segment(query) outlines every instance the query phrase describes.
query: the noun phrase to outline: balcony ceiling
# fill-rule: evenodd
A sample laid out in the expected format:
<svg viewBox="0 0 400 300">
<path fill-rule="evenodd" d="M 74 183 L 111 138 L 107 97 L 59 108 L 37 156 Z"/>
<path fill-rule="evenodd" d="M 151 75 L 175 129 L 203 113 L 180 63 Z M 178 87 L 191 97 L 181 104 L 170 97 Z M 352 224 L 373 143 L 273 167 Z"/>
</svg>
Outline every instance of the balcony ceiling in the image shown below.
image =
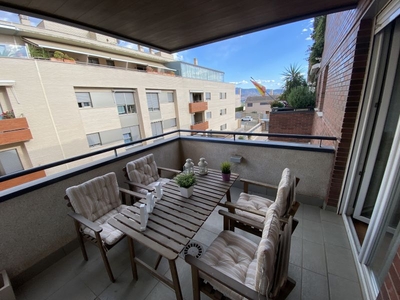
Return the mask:
<svg viewBox="0 0 400 300">
<path fill-rule="evenodd" d="M 333 1 L 309 0 L 260 0 L 246 1 L 224 0 L 136 0 L 51 0 L 0 0 L 0 9 L 63 23 L 112 36 L 127 41 L 140 44 L 171 53 L 256 31 L 316 16 L 340 11 L 355 8 L 358 0 L 337 0 Z"/>
</svg>

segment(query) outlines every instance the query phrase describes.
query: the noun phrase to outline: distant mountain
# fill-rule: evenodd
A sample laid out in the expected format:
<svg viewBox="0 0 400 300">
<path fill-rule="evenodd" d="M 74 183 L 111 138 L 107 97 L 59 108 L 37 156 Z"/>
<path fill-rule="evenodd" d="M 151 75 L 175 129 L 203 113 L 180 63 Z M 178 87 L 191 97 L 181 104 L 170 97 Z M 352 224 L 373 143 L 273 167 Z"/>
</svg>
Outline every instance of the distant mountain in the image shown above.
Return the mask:
<svg viewBox="0 0 400 300">
<path fill-rule="evenodd" d="M 260 95 L 256 88 L 251 88 L 247 89 L 241 89 L 241 101 L 243 102 L 250 96 L 258 96 Z M 282 94 L 283 90 L 281 89 L 274 89 L 272 94 L 272 90 L 268 89 L 267 88 L 267 92 L 272 95 L 278 95 Z M 237 90 L 241 88 L 235 88 L 237 89 L 236 93 L 238 94 L 240 92 Z"/>
</svg>

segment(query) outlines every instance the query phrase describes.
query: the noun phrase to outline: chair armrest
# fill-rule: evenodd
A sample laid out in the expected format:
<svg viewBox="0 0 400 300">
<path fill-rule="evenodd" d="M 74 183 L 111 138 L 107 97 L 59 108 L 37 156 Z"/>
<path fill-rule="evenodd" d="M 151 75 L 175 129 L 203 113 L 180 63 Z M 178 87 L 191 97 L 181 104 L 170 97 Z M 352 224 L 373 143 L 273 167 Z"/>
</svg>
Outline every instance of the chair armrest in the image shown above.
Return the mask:
<svg viewBox="0 0 400 300">
<path fill-rule="evenodd" d="M 138 187 L 142 189 L 144 189 L 150 191 L 150 192 L 156 190 L 153 188 L 143 184 L 137 183 L 130 181 L 126 181 L 127 184 L 131 187 Z"/>
<path fill-rule="evenodd" d="M 249 208 L 242 207 L 237 205 L 237 204 L 227 202 L 225 205 L 229 210 L 231 212 L 233 212 L 235 208 L 236 209 L 244 211 L 255 214 L 260 216 L 265 217 L 266 213 L 261 211 L 256 210 Z"/>
<path fill-rule="evenodd" d="M 161 167 L 157 167 L 160 174 L 162 172 L 160 171 L 165 171 L 174 173 L 178 174 L 182 172 L 181 170 L 172 169 L 168 168 Z"/>
<path fill-rule="evenodd" d="M 147 196 L 141 193 L 136 192 L 128 190 L 124 188 L 119 187 L 119 191 L 122 193 L 129 195 L 134 196 L 138 198 L 144 198 Z"/>
<path fill-rule="evenodd" d="M 68 212 L 68 215 L 83 225 L 87 227 L 95 232 L 99 233 L 100 232 L 103 230 L 99 225 L 91 221 L 79 214 L 74 212 Z"/>
<path fill-rule="evenodd" d="M 264 226 L 265 225 L 261 222 L 256 221 L 233 213 L 227 212 L 223 210 L 219 210 L 218 213 L 228 219 L 242 223 L 242 224 L 250 226 L 260 230 L 263 230 Z"/>
<path fill-rule="evenodd" d="M 208 265 L 199 259 L 195 258 L 196 257 L 189 255 L 185 255 L 185 261 L 193 267 L 198 270 L 206 274 L 222 284 L 226 286 L 234 291 L 239 294 L 249 299 L 261 299 L 263 300 L 267 298 L 261 295 L 240 282 L 230 277 L 216 269 Z"/>
</svg>

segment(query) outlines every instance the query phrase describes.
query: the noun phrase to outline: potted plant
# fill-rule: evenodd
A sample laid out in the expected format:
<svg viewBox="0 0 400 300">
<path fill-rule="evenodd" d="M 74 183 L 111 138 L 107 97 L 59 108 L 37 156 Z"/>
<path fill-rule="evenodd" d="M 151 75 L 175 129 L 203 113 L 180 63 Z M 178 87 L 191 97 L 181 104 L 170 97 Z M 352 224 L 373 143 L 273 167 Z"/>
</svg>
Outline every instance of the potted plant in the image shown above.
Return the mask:
<svg viewBox="0 0 400 300">
<path fill-rule="evenodd" d="M 231 169 L 231 163 L 227 161 L 223 162 L 222 162 L 220 166 L 222 174 L 222 180 L 225 181 L 230 181 Z"/>
<path fill-rule="evenodd" d="M 174 178 L 179 187 L 180 192 L 182 196 L 188 198 L 192 196 L 194 188 L 194 184 L 196 183 L 196 178 L 194 174 L 193 173 L 189 174 L 181 173 Z"/>
<path fill-rule="evenodd" d="M 55 51 L 52 58 L 51 59 L 51 60 L 58 61 L 63 61 L 64 57 L 64 53 L 60 51 Z"/>
<path fill-rule="evenodd" d="M 64 54 L 64 56 L 63 61 L 67 63 L 73 63 L 73 64 L 75 63 L 75 59 L 71 57 L 66 54 Z"/>
</svg>

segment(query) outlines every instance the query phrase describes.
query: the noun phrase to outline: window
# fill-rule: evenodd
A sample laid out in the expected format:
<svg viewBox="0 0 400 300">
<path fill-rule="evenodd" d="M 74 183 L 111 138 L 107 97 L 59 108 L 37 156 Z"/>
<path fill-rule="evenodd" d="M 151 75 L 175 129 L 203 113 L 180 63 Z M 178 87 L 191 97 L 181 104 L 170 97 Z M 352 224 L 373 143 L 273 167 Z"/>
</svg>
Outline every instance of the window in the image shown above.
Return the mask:
<svg viewBox="0 0 400 300">
<path fill-rule="evenodd" d="M 220 129 L 221 131 L 227 129 L 227 124 L 226 123 L 222 125 L 221 124 Z"/>
<path fill-rule="evenodd" d="M 174 102 L 174 94 L 171 92 L 167 92 L 167 102 L 172 103 Z"/>
<path fill-rule="evenodd" d="M 225 115 L 227 113 L 227 109 L 221 109 L 220 111 L 220 115 Z"/>
<path fill-rule="evenodd" d="M 260 102 L 260 105 L 268 105 L 268 102 Z"/>
<path fill-rule="evenodd" d="M 146 71 L 147 66 L 143 65 L 136 65 L 136 69 L 142 71 Z"/>
<path fill-rule="evenodd" d="M 88 63 L 93 64 L 99 64 L 99 59 L 94 57 L 89 57 L 88 59 Z"/>
<path fill-rule="evenodd" d="M 211 93 L 210 92 L 206 92 L 205 95 L 205 100 L 207 101 L 211 100 Z"/>
<path fill-rule="evenodd" d="M 148 106 L 148 110 L 151 111 L 160 111 L 159 100 L 158 93 L 146 93 Z"/>
<path fill-rule="evenodd" d="M 113 60 L 106 60 L 107 65 L 110 66 L 115 66 L 115 64 Z"/>
<path fill-rule="evenodd" d="M 122 132 L 123 138 L 125 144 L 128 143 L 138 140 L 141 138 L 140 131 L 140 129 L 138 125 L 135 126 L 125 127 L 122 128 Z"/>
<path fill-rule="evenodd" d="M 119 115 L 126 114 L 136 113 L 136 110 L 134 98 L 134 93 L 132 92 L 115 92 L 114 94 L 116 103 L 117 105 Z"/>
<path fill-rule="evenodd" d="M 172 128 L 173 127 L 177 127 L 177 123 L 176 118 L 171 118 L 173 119 L 168 119 L 163 121 L 163 125 L 164 129 Z"/>
<path fill-rule="evenodd" d="M 211 119 L 212 117 L 212 112 L 206 112 L 206 119 Z"/>
<path fill-rule="evenodd" d="M 163 133 L 163 130 L 162 123 L 160 120 L 159 122 L 155 122 L 151 123 L 152 133 L 153 136 L 159 135 Z"/>
<path fill-rule="evenodd" d="M 191 102 L 196 103 L 194 102 L 199 102 L 203 101 L 203 93 L 198 92 L 194 92 L 192 93 L 191 94 Z"/>
<path fill-rule="evenodd" d="M 129 143 L 133 141 L 132 139 L 132 135 L 129 131 L 128 133 L 123 133 L 123 139 L 125 144 Z"/>
<path fill-rule="evenodd" d="M 99 133 L 94 133 L 92 134 L 87 134 L 87 138 L 89 146 L 89 147 L 93 147 L 97 146 L 102 145 Z"/>
<path fill-rule="evenodd" d="M 79 108 L 92 107 L 92 103 L 91 99 L 90 94 L 89 92 L 75 92 Z"/>
<path fill-rule="evenodd" d="M 8 150 L 0 152 L 0 176 L 1 176 L 17 172 L 23 170 L 23 167 L 16 149 L 11 149 L 13 150 Z"/>
<path fill-rule="evenodd" d="M 221 91 L 220 95 L 220 99 L 226 99 L 227 97 L 227 96 L 226 92 L 222 93 Z"/>
<path fill-rule="evenodd" d="M 253 107 L 253 103 L 247 103 L 247 107 Z"/>
</svg>

